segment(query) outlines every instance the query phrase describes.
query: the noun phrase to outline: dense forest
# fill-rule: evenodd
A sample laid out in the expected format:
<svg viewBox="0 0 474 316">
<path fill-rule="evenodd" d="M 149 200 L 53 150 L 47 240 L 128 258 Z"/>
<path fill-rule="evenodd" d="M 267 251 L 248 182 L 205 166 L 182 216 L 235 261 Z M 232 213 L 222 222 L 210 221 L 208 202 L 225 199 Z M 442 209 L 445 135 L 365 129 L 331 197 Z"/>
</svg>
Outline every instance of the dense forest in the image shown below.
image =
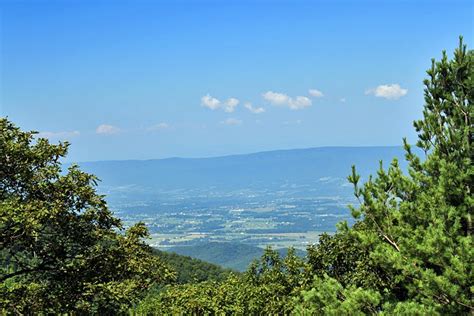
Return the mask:
<svg viewBox="0 0 474 316">
<path fill-rule="evenodd" d="M 206 281 L 223 281 L 229 277 L 231 273 L 235 274 L 239 272 L 228 269 L 225 269 L 217 265 L 194 258 L 177 254 L 172 252 L 167 252 L 158 250 L 154 250 L 155 255 L 160 258 L 163 262 L 169 266 L 171 266 L 176 273 L 176 283 L 180 284 L 195 283 Z"/>
<path fill-rule="evenodd" d="M 440 61 L 433 60 L 425 81 L 423 118 L 413 123 L 419 137 L 416 144 L 425 154 L 419 157 L 408 142 L 404 140 L 408 169 L 404 172 L 395 158 L 387 167 L 380 163 L 379 171 L 362 185 L 355 166 L 348 178 L 360 203 L 350 208 L 356 223 L 351 227 L 345 222 L 339 223 L 337 233 L 333 235 L 322 234 L 318 244 L 308 247 L 306 257 L 301 259 L 291 248 L 284 257 L 270 248 L 241 275 L 192 259 L 156 251 L 145 243 L 148 232 L 143 222 L 125 229 L 120 220 L 113 216 L 102 196 L 96 193 L 97 178 L 80 170 L 76 165 L 62 171 L 60 160 L 67 154 L 69 143 L 50 144 L 48 140 L 35 137 L 35 132 L 24 132 L 4 117 L 0 121 L 0 241 L 1 246 L 0 303 L 2 314 L 83 314 L 225 314 L 248 315 L 275 314 L 334 315 L 384 314 L 429 315 L 461 315 L 474 313 L 473 285 L 474 249 L 472 214 L 474 209 L 473 186 L 474 170 L 472 162 L 474 75 L 474 51 L 468 50 L 461 40 L 451 60 L 444 51 Z"/>
</svg>

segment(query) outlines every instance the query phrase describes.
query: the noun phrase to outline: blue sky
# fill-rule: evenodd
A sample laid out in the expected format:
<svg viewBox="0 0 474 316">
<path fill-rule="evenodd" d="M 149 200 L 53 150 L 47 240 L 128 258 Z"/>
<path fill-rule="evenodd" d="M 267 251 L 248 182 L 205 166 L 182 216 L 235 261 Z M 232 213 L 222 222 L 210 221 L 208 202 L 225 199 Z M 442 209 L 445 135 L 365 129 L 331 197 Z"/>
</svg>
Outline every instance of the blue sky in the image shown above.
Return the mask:
<svg viewBox="0 0 474 316">
<path fill-rule="evenodd" d="M 4 1 L 0 3 L 1 35 L 1 81 L 0 112 L 24 129 L 36 130 L 53 141 L 68 139 L 72 144 L 68 160 L 143 159 L 177 156 L 200 157 L 278 149 L 326 146 L 399 145 L 403 136 L 416 140 L 411 121 L 420 117 L 423 104 L 423 79 L 433 57 L 439 58 L 444 48 L 451 54 L 462 33 L 468 45 L 473 45 L 473 5 L 471 1 L 443 1 Z"/>
</svg>

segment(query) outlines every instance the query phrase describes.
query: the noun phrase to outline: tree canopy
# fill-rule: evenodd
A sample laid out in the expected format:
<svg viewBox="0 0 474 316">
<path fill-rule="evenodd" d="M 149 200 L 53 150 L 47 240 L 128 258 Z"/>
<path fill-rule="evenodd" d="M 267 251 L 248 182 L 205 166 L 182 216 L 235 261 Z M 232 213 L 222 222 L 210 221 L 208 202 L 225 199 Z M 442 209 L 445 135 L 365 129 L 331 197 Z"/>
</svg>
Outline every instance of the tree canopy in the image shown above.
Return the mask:
<svg viewBox="0 0 474 316">
<path fill-rule="evenodd" d="M 361 199 L 361 207 L 351 210 L 356 218 L 362 216 L 366 229 L 355 232 L 360 243 L 371 250 L 370 257 L 393 279 L 397 293 L 384 299 L 384 308 L 399 312 L 410 312 L 416 310 L 432 310 L 442 314 L 458 314 L 474 310 L 472 288 L 474 255 L 472 229 L 472 214 L 474 207 L 474 200 L 472 195 L 474 171 L 472 163 L 473 153 L 472 149 L 473 129 L 472 125 L 474 86 L 473 68 L 474 64 L 474 52 L 466 48 L 461 41 L 450 61 L 445 51 L 440 62 L 433 61 L 425 83 L 423 119 L 413 122 L 419 137 L 417 144 L 426 154 L 422 159 L 415 155 L 405 139 L 404 144 L 409 165 L 407 174 L 403 173 L 395 159 L 386 171 L 381 167 L 375 178 L 371 178 L 360 188 L 358 184 L 359 177 L 354 170 L 349 179 L 355 186 L 355 196 Z"/>
<path fill-rule="evenodd" d="M 173 272 L 159 260 L 142 240 L 148 234 L 145 227 L 141 222 L 124 231 L 122 224 L 109 210 L 103 196 L 97 194 L 95 188 L 98 181 L 94 176 L 81 171 L 76 165 L 63 172 L 60 161 L 67 153 L 69 143 L 51 144 L 44 138 L 34 139 L 35 132 L 24 132 L 3 117 L 0 122 L 0 256 L 1 260 L 0 281 L 0 305 L 2 309 L 19 313 L 88 311 L 93 312 L 107 312 L 125 310 L 145 292 L 152 284 L 169 281 L 174 277 Z"/>
</svg>

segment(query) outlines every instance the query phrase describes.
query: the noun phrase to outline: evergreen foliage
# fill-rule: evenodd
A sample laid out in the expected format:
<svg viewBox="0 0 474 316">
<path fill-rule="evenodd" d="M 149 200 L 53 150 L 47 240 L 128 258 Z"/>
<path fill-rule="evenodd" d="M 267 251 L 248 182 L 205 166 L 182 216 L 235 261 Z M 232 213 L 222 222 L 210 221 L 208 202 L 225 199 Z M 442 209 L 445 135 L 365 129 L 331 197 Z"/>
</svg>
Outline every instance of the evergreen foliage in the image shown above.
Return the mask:
<svg viewBox="0 0 474 316">
<path fill-rule="evenodd" d="M 419 136 L 417 144 L 426 154 L 423 160 L 414 155 L 409 144 L 404 140 L 406 158 L 409 163 L 408 174 L 404 175 L 395 159 L 387 171 L 381 167 L 376 178 L 370 178 L 361 189 L 358 184 L 359 178 L 354 169 L 349 179 L 354 184 L 356 197 L 361 199 L 360 207 L 352 210 L 355 217 L 363 216 L 367 229 L 357 232 L 358 239 L 363 246 L 371 249 L 370 256 L 392 279 L 400 290 L 396 293 L 384 294 L 384 310 L 395 311 L 431 308 L 440 314 L 460 314 L 474 311 L 472 287 L 474 255 L 472 229 L 472 216 L 474 201 L 472 193 L 474 176 L 472 143 L 473 135 L 472 125 L 474 86 L 473 68 L 474 64 L 474 52 L 467 50 L 461 39 L 453 60 L 449 60 L 445 51 L 440 62 L 432 61 L 432 67 L 427 71 L 429 78 L 425 80 L 425 99 L 424 118 L 414 123 Z"/>
</svg>

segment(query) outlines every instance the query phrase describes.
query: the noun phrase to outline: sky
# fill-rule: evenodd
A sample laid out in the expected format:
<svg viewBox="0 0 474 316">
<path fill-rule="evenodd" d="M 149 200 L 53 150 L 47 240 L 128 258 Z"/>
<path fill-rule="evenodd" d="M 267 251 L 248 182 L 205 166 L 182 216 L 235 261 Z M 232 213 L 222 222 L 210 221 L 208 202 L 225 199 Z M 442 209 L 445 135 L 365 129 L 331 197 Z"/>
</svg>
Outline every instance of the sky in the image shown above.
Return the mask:
<svg viewBox="0 0 474 316">
<path fill-rule="evenodd" d="M 412 143 L 417 139 L 411 121 L 421 118 L 423 105 L 423 80 L 433 58 L 439 59 L 443 49 L 451 56 L 461 34 L 470 48 L 474 45 L 473 30 L 474 10 L 472 1 L 148 1 L 16 1 L 2 0 L 0 6 L 0 113 L 25 130 L 33 130 L 54 142 L 66 139 L 72 144 L 67 161 L 81 161 L 183 157 L 204 157 L 282 149 L 328 146 L 371 146 L 400 145 L 404 136 Z"/>
</svg>

